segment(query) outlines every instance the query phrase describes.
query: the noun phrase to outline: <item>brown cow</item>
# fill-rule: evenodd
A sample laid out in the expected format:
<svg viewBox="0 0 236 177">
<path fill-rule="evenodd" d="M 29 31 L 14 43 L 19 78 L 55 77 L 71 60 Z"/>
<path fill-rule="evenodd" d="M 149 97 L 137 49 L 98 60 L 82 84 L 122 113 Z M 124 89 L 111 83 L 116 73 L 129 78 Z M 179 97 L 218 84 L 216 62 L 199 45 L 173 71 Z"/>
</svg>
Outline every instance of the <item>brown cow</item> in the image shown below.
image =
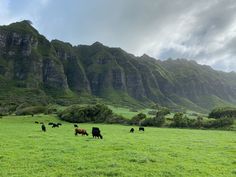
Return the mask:
<svg viewBox="0 0 236 177">
<path fill-rule="evenodd" d="M 81 129 L 77 128 L 75 130 L 75 135 L 80 134 L 83 136 L 86 135 L 88 136 L 88 134 L 85 129 Z"/>
</svg>

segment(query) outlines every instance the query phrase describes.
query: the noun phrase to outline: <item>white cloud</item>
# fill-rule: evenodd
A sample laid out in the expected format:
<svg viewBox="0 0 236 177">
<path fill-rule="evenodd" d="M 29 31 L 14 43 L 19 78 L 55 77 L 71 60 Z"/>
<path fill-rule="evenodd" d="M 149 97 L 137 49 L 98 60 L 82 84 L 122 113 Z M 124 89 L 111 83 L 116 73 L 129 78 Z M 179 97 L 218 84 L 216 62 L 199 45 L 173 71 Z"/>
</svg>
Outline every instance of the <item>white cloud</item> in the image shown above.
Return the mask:
<svg viewBox="0 0 236 177">
<path fill-rule="evenodd" d="M 110 46 L 117 46 L 137 55 L 141 55 L 145 53 L 157 58 L 165 59 L 170 57 L 175 58 L 184 58 L 196 60 L 197 62 L 210 65 L 217 69 L 226 70 L 236 70 L 236 62 L 234 61 L 236 56 L 236 0 L 180 0 L 176 1 L 170 0 L 150 0 L 146 1 L 140 0 L 121 0 L 117 1 L 103 0 L 69 0 L 71 1 L 61 0 L 54 1 L 48 0 L 40 0 L 36 1 L 24 0 L 18 1 L 19 5 L 11 6 L 10 0 L 0 0 L 0 23 L 3 24 L 19 20 L 28 19 L 32 21 L 36 28 L 50 39 L 55 38 L 70 42 L 75 45 L 83 43 L 88 44 L 98 41 Z"/>
<path fill-rule="evenodd" d="M 13 21 L 14 19 L 11 17 L 9 7 L 9 1 L 7 0 L 0 0 L 0 23 L 3 24 L 9 23 Z"/>
</svg>

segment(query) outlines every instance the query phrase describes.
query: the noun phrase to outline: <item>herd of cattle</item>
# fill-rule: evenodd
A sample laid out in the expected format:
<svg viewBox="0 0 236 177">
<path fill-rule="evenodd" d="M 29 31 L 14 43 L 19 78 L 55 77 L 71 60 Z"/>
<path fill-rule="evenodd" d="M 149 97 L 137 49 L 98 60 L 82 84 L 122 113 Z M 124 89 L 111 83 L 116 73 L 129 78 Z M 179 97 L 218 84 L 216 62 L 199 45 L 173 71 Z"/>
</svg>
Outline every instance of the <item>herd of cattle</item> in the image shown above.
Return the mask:
<svg viewBox="0 0 236 177">
<path fill-rule="evenodd" d="M 102 137 L 101 132 L 99 128 L 97 127 L 92 127 L 92 134 L 93 138 L 103 139 L 103 135 Z M 76 124 L 74 124 L 75 132 L 75 136 L 79 134 L 83 135 L 82 136 L 86 135 L 87 136 L 89 135 L 85 129 L 78 128 L 78 125 Z M 63 125 L 60 123 L 56 123 L 50 122 L 47 124 L 53 127 L 51 128 L 56 128 L 54 127 L 60 128 L 58 127 Z M 36 124 L 41 124 L 41 128 L 43 132 L 46 132 L 46 127 L 44 123 L 42 122 L 39 123 L 38 121 L 35 121 Z M 144 127 L 139 127 L 139 131 L 144 131 Z M 134 133 L 135 129 L 134 131 L 134 128 L 131 128 L 130 131 L 130 133 Z"/>
</svg>

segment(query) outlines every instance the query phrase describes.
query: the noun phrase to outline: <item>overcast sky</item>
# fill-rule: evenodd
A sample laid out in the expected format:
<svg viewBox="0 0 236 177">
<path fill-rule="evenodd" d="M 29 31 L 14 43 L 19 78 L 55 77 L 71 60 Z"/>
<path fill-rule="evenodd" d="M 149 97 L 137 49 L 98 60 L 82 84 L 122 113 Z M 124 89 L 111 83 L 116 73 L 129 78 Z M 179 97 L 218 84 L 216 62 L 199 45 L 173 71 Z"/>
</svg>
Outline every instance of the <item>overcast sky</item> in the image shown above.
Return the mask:
<svg viewBox="0 0 236 177">
<path fill-rule="evenodd" d="M 236 71 L 236 0 L 0 0 L 0 25 L 7 24 L 12 22 L 27 19 L 31 20 L 40 33 L 44 35 L 49 39 L 58 39 L 72 43 L 73 45 L 84 44 L 91 44 L 97 41 L 109 46 L 116 47 L 120 47 L 127 51 L 136 55 L 141 55 L 145 53 L 158 59 L 177 58 L 185 58 L 195 60 L 199 63 L 209 65 L 218 70 L 231 71 Z"/>
</svg>

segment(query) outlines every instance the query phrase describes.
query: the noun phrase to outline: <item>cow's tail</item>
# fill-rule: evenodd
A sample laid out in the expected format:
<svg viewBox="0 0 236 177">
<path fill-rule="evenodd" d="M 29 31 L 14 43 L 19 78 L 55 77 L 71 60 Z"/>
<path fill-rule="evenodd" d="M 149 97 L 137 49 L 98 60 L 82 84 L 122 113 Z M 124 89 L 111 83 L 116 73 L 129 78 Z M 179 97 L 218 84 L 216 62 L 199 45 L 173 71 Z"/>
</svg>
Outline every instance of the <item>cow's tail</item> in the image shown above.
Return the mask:
<svg viewBox="0 0 236 177">
<path fill-rule="evenodd" d="M 103 136 L 101 134 L 99 135 L 100 139 L 103 139 Z"/>
</svg>

